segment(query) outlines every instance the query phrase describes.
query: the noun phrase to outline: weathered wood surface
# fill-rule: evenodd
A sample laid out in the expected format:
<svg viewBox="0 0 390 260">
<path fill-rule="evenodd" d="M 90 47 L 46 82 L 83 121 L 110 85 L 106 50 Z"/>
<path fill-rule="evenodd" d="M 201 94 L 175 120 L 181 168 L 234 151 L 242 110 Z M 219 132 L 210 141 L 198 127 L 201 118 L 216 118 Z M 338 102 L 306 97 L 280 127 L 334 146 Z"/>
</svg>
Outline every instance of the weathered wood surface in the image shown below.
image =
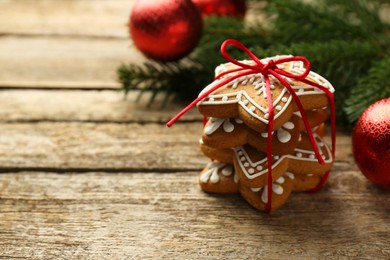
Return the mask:
<svg viewBox="0 0 390 260">
<path fill-rule="evenodd" d="M 136 171 L 140 169 L 167 171 L 172 170 L 188 170 L 199 169 L 207 160 L 201 155 L 198 146 L 201 130 L 201 122 L 176 124 L 170 129 L 162 124 L 122 124 L 106 123 L 102 124 L 90 123 L 58 123 L 46 122 L 44 123 L 22 124 L 18 123 L 10 124 L 0 124 L 1 129 L 0 142 L 0 169 L 21 169 L 25 167 L 31 169 L 51 169 L 55 168 L 61 171 L 65 169 L 77 169 L 81 171 L 92 169 L 98 169 L 110 171 L 117 171 L 121 169 L 125 171 Z M 351 163 L 349 137 L 340 133 L 336 165 L 347 170 Z"/>
<path fill-rule="evenodd" d="M 75 169 L 79 169 L 83 171 L 90 169 L 99 169 L 111 171 L 117 171 L 121 169 L 125 171 L 149 170 L 165 171 L 173 169 L 199 169 L 207 160 L 199 153 L 198 142 L 201 130 L 201 124 L 179 124 L 171 129 L 162 124 L 118 124 L 70 123 L 37 123 L 33 124 L 6 124 L 0 125 L 1 130 L 0 141 L 0 168 L 24 168 Z"/>
<path fill-rule="evenodd" d="M 157 96 L 154 102 L 148 106 L 150 93 L 143 94 L 138 102 L 139 92 L 131 92 L 125 97 L 124 92 L 108 90 L 102 91 L 60 90 L 52 91 L 27 89 L 29 90 L 16 90 L 0 91 L 1 108 L 0 111 L 0 123 L 17 123 L 40 122 L 44 121 L 51 122 L 93 122 L 97 123 L 101 122 L 122 123 L 165 123 L 187 104 L 180 104 L 169 101 L 165 106 L 163 102 L 165 97 L 163 94 Z M 202 121 L 202 116 L 198 113 L 196 109 L 192 109 L 181 118 L 180 122 Z"/>
<path fill-rule="evenodd" d="M 67 88 L 119 88 L 120 84 L 117 82 L 116 69 L 120 64 L 130 62 L 136 60 L 141 61 L 143 58 L 140 53 L 134 50 L 129 39 L 107 39 L 93 38 L 55 37 L 40 36 L 36 37 L 5 36 L 0 38 L 0 86 L 5 87 L 42 88 L 54 88 L 58 87 Z"/>
<path fill-rule="evenodd" d="M 147 96 L 135 103 L 137 92 L 124 99 L 115 75 L 116 67 L 123 62 L 143 61 L 143 57 L 133 49 L 127 35 L 126 25 L 133 0 L 115 0 L 0 0 L 0 172 L 0 259 L 11 259 L 251 259 L 389 259 L 390 194 L 371 185 L 358 170 L 352 158 L 350 133 L 338 132 L 336 160 L 329 182 L 319 193 L 313 195 L 302 193 L 293 194 L 285 206 L 270 215 L 257 212 L 237 196 L 216 196 L 201 192 L 197 183 L 197 174 L 207 161 L 197 148 L 201 127 L 201 116 L 193 110 L 169 130 L 164 124 L 183 104 L 170 104 L 161 110 L 161 96 L 147 109 Z"/>
<path fill-rule="evenodd" d="M 0 175 L 1 198 L 0 203 L 0 248 L 0 256 L 4 258 L 65 259 L 241 259 L 390 259 L 388 224 L 390 220 L 390 195 L 366 182 L 363 177 L 355 172 L 334 172 L 326 189 L 314 195 L 302 193 L 292 194 L 288 203 L 274 214 L 268 215 L 256 211 L 237 196 L 214 196 L 201 192 L 197 185 L 196 172 L 180 173 L 157 173 L 109 174 L 101 173 L 77 174 L 58 174 L 27 172 Z"/>
<path fill-rule="evenodd" d="M 115 37 L 126 38 L 128 35 L 126 27 L 134 0 L 69 0 L 65 1 L 41 0 L 36 1 L 26 0 L 0 0 L 0 30 L 1 34 L 40 35 L 69 35 L 85 37 L 86 36 Z"/>
</svg>

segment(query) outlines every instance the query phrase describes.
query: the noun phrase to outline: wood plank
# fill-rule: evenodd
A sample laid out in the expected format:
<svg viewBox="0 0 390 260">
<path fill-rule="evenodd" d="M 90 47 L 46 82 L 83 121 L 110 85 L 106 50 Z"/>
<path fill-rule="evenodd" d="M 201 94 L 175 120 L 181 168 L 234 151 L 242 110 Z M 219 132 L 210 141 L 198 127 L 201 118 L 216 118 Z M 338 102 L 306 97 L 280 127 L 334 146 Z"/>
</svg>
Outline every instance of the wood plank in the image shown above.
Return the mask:
<svg viewBox="0 0 390 260">
<path fill-rule="evenodd" d="M 0 26 L 0 34 L 46 34 L 63 35 L 86 36 L 120 37 L 124 38 L 128 37 L 127 25 L 130 13 L 134 0 L 68 0 L 37 0 L 33 1 L 29 0 L 0 0 L 0 15 L 1 19 Z"/>
<path fill-rule="evenodd" d="M 0 124 L 1 131 L 0 140 L 0 167 L 4 169 L 11 168 L 21 169 L 25 168 L 62 169 L 78 169 L 82 171 L 90 169 L 102 169 L 116 171 L 120 169 L 127 171 L 133 171 L 137 169 L 153 170 L 184 169 L 198 169 L 208 161 L 199 152 L 198 143 L 202 124 L 198 123 L 192 124 L 182 124 L 169 129 L 164 125 L 158 124 L 106 124 L 84 123 L 37 123 L 33 124 Z"/>
<path fill-rule="evenodd" d="M 71 169 L 82 171 L 88 171 L 95 169 L 110 171 L 144 171 L 199 170 L 209 161 L 200 152 L 198 146 L 202 125 L 200 122 L 192 123 L 183 123 L 175 125 L 170 129 L 161 124 L 140 124 L 134 123 L 130 124 L 64 123 L 41 122 L 43 123 L 30 123 L 0 124 L 1 133 L 0 138 L 0 170 L 7 171 L 14 169 L 47 169 L 55 171 L 61 171 Z M 336 157 L 335 170 L 346 170 L 355 169 L 350 153 L 350 137 L 340 133 Z"/>
<path fill-rule="evenodd" d="M 0 92 L 1 107 L 0 112 L 0 122 L 7 123 L 33 122 L 48 121 L 57 122 L 70 121 L 128 123 L 149 123 L 154 122 L 161 123 L 165 123 L 187 104 L 179 104 L 172 102 L 168 102 L 166 106 L 162 107 L 165 96 L 162 94 L 157 96 L 156 100 L 149 107 L 150 93 L 145 93 L 137 103 L 136 101 L 140 92 L 132 92 L 125 98 L 124 93 L 120 91 L 91 91 L 69 90 L 4 90 Z M 195 108 L 182 117 L 181 122 L 186 121 L 201 121 L 202 117 Z"/>
<path fill-rule="evenodd" d="M 115 89 L 120 88 L 116 73 L 117 67 L 122 63 L 135 62 L 142 62 L 144 59 L 142 55 L 131 47 L 129 39 L 84 39 L 65 37 L 57 38 L 47 37 L 23 37 L 9 36 L 0 38 L 0 87 L 46 88 L 44 87 L 79 88 L 104 88 Z"/>
<path fill-rule="evenodd" d="M 356 172 L 350 172 L 346 180 L 343 171 L 333 175 L 326 189 L 314 194 L 297 193 L 292 195 L 286 205 L 271 215 L 255 211 L 238 196 L 216 196 L 201 192 L 197 185 L 196 172 L 169 174 L 154 173 L 114 174 L 98 173 L 61 175 L 35 172 L 0 175 L 0 258 L 27 258 L 128 259 L 269 259 L 390 259 L 388 224 L 390 220 L 390 194 L 374 187 Z"/>
</svg>

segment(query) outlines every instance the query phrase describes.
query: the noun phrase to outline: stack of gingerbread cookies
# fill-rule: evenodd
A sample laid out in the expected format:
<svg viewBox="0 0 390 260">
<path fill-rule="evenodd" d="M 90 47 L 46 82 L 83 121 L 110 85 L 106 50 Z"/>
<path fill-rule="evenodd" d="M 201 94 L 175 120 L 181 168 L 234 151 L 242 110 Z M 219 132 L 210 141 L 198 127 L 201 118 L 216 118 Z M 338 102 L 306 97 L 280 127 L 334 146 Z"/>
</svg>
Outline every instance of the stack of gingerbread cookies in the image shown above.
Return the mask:
<svg viewBox="0 0 390 260">
<path fill-rule="evenodd" d="M 264 210 L 268 201 L 268 181 L 267 147 L 268 138 L 272 138 L 272 189 L 271 210 L 275 210 L 284 204 L 293 191 L 307 191 L 313 189 L 319 184 L 324 173 L 332 168 L 333 160 L 332 151 L 323 139 L 323 126 L 328 116 L 327 107 L 329 102 L 327 96 L 320 90 L 297 80 L 285 77 L 297 95 L 305 111 L 300 111 L 289 91 L 273 75 L 269 76 L 274 112 L 273 128 L 272 136 L 268 137 L 269 112 L 267 102 L 266 85 L 264 77 L 260 72 L 245 76 L 239 77 L 214 91 L 197 104 L 198 111 L 207 118 L 200 141 L 201 150 L 210 160 L 199 176 L 199 182 L 202 189 L 207 192 L 220 193 L 239 193 L 250 205 L 259 210 Z M 301 73 L 305 70 L 303 62 L 298 61 L 292 61 L 278 65 L 279 68 L 292 73 Z M 304 112 L 315 140 L 315 144 L 325 164 L 319 164 L 302 118 L 302 112 Z M 306 78 L 334 92 L 332 85 L 326 79 L 311 71 Z M 233 70 L 238 67 L 231 63 L 221 64 L 216 69 L 216 75 Z M 261 61 L 265 63 L 271 59 L 276 60 L 283 56 L 275 56 Z M 251 65 L 254 61 L 240 61 Z M 220 78 L 231 77 L 234 72 Z M 202 90 L 207 91 L 213 84 Z"/>
</svg>

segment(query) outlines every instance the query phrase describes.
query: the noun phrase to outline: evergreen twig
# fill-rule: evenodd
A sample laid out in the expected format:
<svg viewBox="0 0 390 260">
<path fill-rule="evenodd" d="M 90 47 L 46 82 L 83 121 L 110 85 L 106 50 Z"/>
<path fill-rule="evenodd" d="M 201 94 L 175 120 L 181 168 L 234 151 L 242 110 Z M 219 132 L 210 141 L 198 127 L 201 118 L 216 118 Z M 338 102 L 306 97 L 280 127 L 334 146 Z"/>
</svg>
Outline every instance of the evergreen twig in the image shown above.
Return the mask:
<svg viewBox="0 0 390 260">
<path fill-rule="evenodd" d="M 379 15 L 381 9 L 389 2 L 385 0 L 319 0 L 315 1 L 295 0 L 250 0 L 250 6 L 256 7 L 258 12 L 266 16 L 267 26 L 258 23 L 250 24 L 243 21 L 227 17 L 209 17 L 205 20 L 203 36 L 198 46 L 190 56 L 183 61 L 171 63 L 158 63 L 149 61 L 140 66 L 133 64 L 121 65 L 118 69 L 118 77 L 123 86 L 125 93 L 133 90 L 150 91 L 154 93 L 150 101 L 160 92 L 166 93 L 166 101 L 170 94 L 181 100 L 191 100 L 213 79 L 214 68 L 221 63 L 226 62 L 220 54 L 219 49 L 222 42 L 228 38 L 234 38 L 241 41 L 260 57 L 264 57 L 279 54 L 289 54 L 306 56 L 311 62 L 313 70 L 321 74 L 333 84 L 336 90 L 335 95 L 337 110 L 338 123 L 354 122 L 366 106 L 383 97 L 390 96 L 390 24 Z M 238 59 L 246 58 L 243 53 L 232 49 L 231 55 Z"/>
<path fill-rule="evenodd" d="M 390 57 L 389 57 L 375 63 L 366 75 L 359 80 L 357 87 L 352 89 L 350 98 L 345 102 L 346 104 L 345 111 L 351 121 L 356 121 L 364 109 L 374 102 L 383 98 L 390 97 Z"/>
</svg>

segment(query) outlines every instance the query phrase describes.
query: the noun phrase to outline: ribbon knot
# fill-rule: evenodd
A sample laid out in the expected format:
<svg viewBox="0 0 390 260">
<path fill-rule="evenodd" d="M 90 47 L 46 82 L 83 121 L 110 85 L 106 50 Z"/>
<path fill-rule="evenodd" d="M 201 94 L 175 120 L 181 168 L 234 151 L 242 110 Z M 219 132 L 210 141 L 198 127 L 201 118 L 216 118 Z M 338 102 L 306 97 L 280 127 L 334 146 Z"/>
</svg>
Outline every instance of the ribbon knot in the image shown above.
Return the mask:
<svg viewBox="0 0 390 260">
<path fill-rule="evenodd" d="M 269 70 L 273 70 L 277 68 L 277 66 L 273 59 L 269 60 L 260 70 L 261 74 L 263 74 L 265 76 L 269 74 Z"/>
<path fill-rule="evenodd" d="M 238 66 L 237 68 L 228 70 L 219 74 L 215 79 L 212 85 L 206 91 L 202 91 L 198 97 L 169 121 L 166 125 L 169 127 L 191 108 L 195 106 L 210 94 L 216 90 L 237 79 L 243 76 L 259 73 L 263 74 L 266 87 L 265 90 L 267 97 L 267 102 L 269 114 L 268 121 L 267 159 L 268 163 L 268 175 L 267 179 L 268 191 L 267 189 L 268 201 L 265 208 L 267 212 L 271 212 L 272 186 L 272 135 L 274 120 L 274 112 L 271 89 L 270 74 L 283 85 L 288 91 L 292 97 L 301 114 L 304 125 L 314 152 L 317 159 L 320 164 L 324 164 L 325 162 L 320 154 L 306 115 L 304 108 L 294 90 L 285 78 L 297 80 L 320 90 L 326 94 L 329 100 L 331 115 L 332 145 L 332 154 L 334 159 L 335 149 L 335 107 L 333 97 L 333 93 L 327 88 L 305 78 L 310 74 L 310 63 L 305 57 L 299 56 L 287 56 L 279 57 L 275 60 L 271 59 L 264 63 L 245 46 L 240 41 L 229 39 L 223 42 L 221 46 L 221 54 L 226 60 Z M 254 63 L 250 64 L 236 60 L 227 53 L 227 46 L 234 46 L 246 53 Z M 295 61 L 303 62 L 305 70 L 301 73 L 292 73 L 278 67 L 279 64 L 293 62 Z M 327 180 L 329 174 L 329 170 L 323 177 L 318 186 L 312 190 L 313 192 L 319 190 Z"/>
</svg>

